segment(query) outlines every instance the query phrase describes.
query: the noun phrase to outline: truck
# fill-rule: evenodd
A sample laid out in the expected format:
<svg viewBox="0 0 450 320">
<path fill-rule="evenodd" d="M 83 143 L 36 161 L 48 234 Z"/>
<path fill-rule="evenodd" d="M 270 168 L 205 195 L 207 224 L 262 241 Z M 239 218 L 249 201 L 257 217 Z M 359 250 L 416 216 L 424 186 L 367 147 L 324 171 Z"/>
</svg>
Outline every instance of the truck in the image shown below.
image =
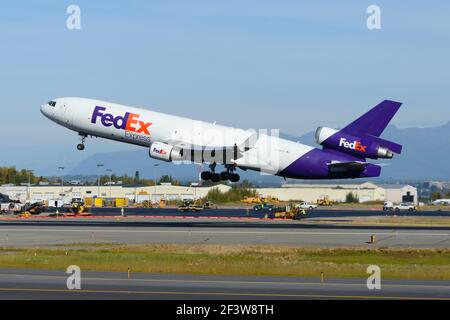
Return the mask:
<svg viewBox="0 0 450 320">
<path fill-rule="evenodd" d="M 383 207 L 383 211 L 392 211 L 394 208 L 394 203 L 390 201 L 386 201 L 385 203 L 384 201 Z"/>
<path fill-rule="evenodd" d="M 10 199 L 8 195 L 0 193 L 0 213 L 3 214 L 7 213 L 11 214 L 15 214 L 20 213 L 22 209 L 22 205 L 19 201 Z"/>
<path fill-rule="evenodd" d="M 4 203 L 0 203 L 0 213 L 3 214 L 15 214 L 20 213 L 22 209 L 22 205 L 21 203 L 13 202 L 2 202 Z"/>
<path fill-rule="evenodd" d="M 308 202 L 302 202 L 300 203 L 293 206 L 295 206 L 299 208 L 299 209 L 312 210 L 318 207 L 316 206 L 318 205 Z"/>
<path fill-rule="evenodd" d="M 191 200 L 184 200 L 182 204 L 178 206 L 178 210 L 184 212 L 190 211 L 197 212 L 201 211 L 205 209 L 204 205 L 199 201 L 195 201 L 195 202 Z"/>
<path fill-rule="evenodd" d="M 431 203 L 433 204 L 431 205 L 442 206 L 450 205 L 450 199 L 437 199 Z"/>
<path fill-rule="evenodd" d="M 285 207 L 281 207 L 266 203 L 260 203 L 262 204 L 258 204 L 253 207 L 253 210 L 259 212 L 280 212 L 285 211 Z"/>
<path fill-rule="evenodd" d="M 408 203 L 399 203 L 401 204 L 395 205 L 393 206 L 393 210 L 396 211 L 408 211 L 413 212 L 411 211 L 416 211 L 416 208 L 414 204 Z"/>
</svg>

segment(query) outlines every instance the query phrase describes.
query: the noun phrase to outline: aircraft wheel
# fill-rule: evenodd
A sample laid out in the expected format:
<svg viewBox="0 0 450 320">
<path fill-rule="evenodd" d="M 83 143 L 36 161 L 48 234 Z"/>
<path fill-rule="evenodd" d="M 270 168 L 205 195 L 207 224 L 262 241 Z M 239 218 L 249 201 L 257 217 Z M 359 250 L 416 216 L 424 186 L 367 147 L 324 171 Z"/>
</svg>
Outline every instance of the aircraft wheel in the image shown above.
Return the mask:
<svg viewBox="0 0 450 320">
<path fill-rule="evenodd" d="M 229 180 L 232 182 L 238 182 L 240 178 L 241 177 L 237 174 L 230 174 L 229 176 Z"/>
<path fill-rule="evenodd" d="M 78 150 L 81 151 L 85 149 L 85 145 L 83 144 L 78 144 L 77 147 Z"/>
<path fill-rule="evenodd" d="M 208 171 L 203 171 L 201 174 L 201 179 L 207 181 L 205 180 L 210 180 L 212 177 L 212 173 Z"/>
<path fill-rule="evenodd" d="M 216 173 L 214 173 L 213 175 L 212 173 L 211 180 L 213 182 L 219 182 L 220 180 L 220 175 Z"/>
<path fill-rule="evenodd" d="M 229 179 L 229 174 L 226 172 L 221 172 L 220 174 L 220 178 L 223 182 L 224 181 Z"/>
</svg>

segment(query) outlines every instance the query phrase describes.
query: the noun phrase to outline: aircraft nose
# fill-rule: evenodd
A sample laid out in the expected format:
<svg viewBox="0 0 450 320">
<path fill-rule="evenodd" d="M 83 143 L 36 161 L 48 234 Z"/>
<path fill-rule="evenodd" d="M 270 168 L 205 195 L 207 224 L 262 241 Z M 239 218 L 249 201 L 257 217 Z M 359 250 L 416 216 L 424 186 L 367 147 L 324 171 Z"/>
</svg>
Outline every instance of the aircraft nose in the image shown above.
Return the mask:
<svg viewBox="0 0 450 320">
<path fill-rule="evenodd" d="M 42 105 L 41 104 L 40 110 L 43 115 L 50 119 L 54 116 L 55 109 L 56 103 L 55 101 L 49 101 L 49 102 Z"/>
<path fill-rule="evenodd" d="M 41 113 L 45 116 L 48 116 L 49 115 L 49 111 L 48 110 L 49 106 L 48 104 L 44 104 L 42 105 L 41 105 L 40 109 Z"/>
</svg>

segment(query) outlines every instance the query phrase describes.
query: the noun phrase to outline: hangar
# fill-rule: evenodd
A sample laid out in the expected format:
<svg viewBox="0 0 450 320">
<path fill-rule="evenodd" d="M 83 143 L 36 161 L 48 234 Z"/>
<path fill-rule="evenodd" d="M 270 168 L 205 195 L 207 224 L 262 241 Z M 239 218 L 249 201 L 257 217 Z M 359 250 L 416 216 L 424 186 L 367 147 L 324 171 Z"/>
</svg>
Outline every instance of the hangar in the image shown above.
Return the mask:
<svg viewBox="0 0 450 320">
<path fill-rule="evenodd" d="M 406 202 L 410 202 L 417 203 L 417 190 L 414 186 L 397 184 L 387 185 L 379 185 L 369 182 L 365 182 L 360 184 L 349 184 L 345 183 L 337 184 L 285 184 L 278 188 L 265 188 L 257 189 L 262 196 L 273 196 L 285 201 L 292 200 L 300 200 L 312 202 L 327 197 L 335 202 L 345 202 L 347 195 L 351 193 L 360 200 L 358 202 L 379 201 L 391 201 L 395 203 Z"/>
<path fill-rule="evenodd" d="M 188 199 L 204 198 L 211 189 L 218 188 L 222 193 L 227 191 L 232 187 L 222 184 L 214 186 L 202 187 L 194 185 L 188 186 L 176 186 L 169 183 L 164 183 L 156 186 L 140 187 L 114 186 L 15 186 L 10 185 L 0 186 L 0 193 L 6 194 L 25 203 L 27 200 L 36 201 L 62 199 L 69 202 L 73 198 L 99 197 L 104 198 L 126 198 L 138 202 L 148 201 Z M 278 198 L 283 201 L 308 201 L 312 202 L 325 197 L 336 202 L 345 202 L 347 196 L 350 192 L 362 202 L 373 201 L 391 201 L 395 203 L 406 202 L 417 203 L 417 190 L 414 186 L 398 184 L 379 185 L 369 182 L 358 184 L 285 184 L 280 187 L 272 188 L 256 188 L 257 192 L 264 197 L 270 196 Z"/>
</svg>

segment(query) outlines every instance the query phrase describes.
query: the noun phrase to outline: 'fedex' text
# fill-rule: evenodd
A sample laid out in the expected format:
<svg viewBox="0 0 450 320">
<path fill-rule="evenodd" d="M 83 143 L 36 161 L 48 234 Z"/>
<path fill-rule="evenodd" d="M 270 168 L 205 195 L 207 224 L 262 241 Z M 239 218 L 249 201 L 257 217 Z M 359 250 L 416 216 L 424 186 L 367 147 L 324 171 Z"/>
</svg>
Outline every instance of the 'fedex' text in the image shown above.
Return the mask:
<svg viewBox="0 0 450 320">
<path fill-rule="evenodd" d="M 339 145 L 341 147 L 358 151 L 362 152 L 366 152 L 366 150 L 367 146 L 362 145 L 360 141 L 356 141 L 350 142 L 348 141 L 344 138 L 340 138 Z"/>
<path fill-rule="evenodd" d="M 101 124 L 106 127 L 114 126 L 116 129 L 120 129 L 141 134 L 150 135 L 149 129 L 150 123 L 139 120 L 141 114 L 137 114 L 126 112 L 124 116 L 115 116 L 109 113 L 103 113 L 107 109 L 104 107 L 96 106 L 93 112 L 92 116 L 91 123 L 96 124 L 97 122 L 97 118 L 100 118 Z"/>
</svg>

